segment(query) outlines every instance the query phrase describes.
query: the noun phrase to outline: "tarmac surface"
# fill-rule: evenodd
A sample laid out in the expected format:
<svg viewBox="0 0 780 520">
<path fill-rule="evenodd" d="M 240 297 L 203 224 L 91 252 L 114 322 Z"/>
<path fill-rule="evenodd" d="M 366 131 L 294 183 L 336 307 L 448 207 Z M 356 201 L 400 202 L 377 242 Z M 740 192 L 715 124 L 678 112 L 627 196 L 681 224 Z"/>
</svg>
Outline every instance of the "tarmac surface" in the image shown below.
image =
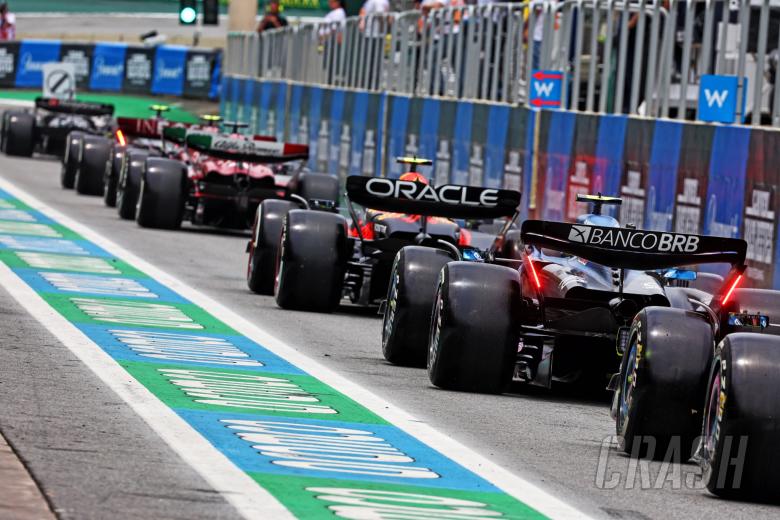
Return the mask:
<svg viewBox="0 0 780 520">
<path fill-rule="evenodd" d="M 222 232 L 188 226 L 177 232 L 142 230 L 131 222 L 123 221 L 98 198 L 83 197 L 59 188 L 59 163 L 48 159 L 21 159 L 0 157 L 0 176 L 44 202 L 220 302 L 303 353 L 393 403 L 484 456 L 597 517 L 634 520 L 652 518 L 778 518 L 780 507 L 722 501 L 699 489 L 693 478 L 699 471 L 693 464 L 636 463 L 617 453 L 609 438 L 615 432 L 606 397 L 587 398 L 565 391 L 526 391 L 504 396 L 474 395 L 433 389 L 424 370 L 394 367 L 383 361 L 380 345 L 380 320 L 375 311 L 345 307 L 333 315 L 281 311 L 271 298 L 250 294 L 244 282 L 247 234 Z M 0 415 L 0 431 L 13 444 L 60 518 L 235 518 L 233 509 L 169 448 L 105 386 L 35 321 L 28 317 L 4 290 L 0 292 Z"/>
</svg>

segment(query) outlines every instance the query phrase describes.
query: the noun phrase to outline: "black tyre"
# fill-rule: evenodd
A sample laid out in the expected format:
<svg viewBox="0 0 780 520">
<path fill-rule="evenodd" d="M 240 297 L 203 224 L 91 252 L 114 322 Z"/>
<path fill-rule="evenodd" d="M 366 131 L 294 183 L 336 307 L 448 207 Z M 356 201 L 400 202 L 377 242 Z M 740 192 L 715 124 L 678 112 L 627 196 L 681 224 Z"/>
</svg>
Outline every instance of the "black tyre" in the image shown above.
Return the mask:
<svg viewBox="0 0 780 520">
<path fill-rule="evenodd" d="M 123 219 L 131 220 L 135 218 L 136 213 L 136 209 L 142 176 L 146 165 L 147 153 L 143 151 L 130 149 L 126 151 L 127 156 L 125 161 L 123 162 L 117 186 L 117 196 L 116 205 L 119 216 Z"/>
<path fill-rule="evenodd" d="M 649 307 L 642 310 L 633 321 L 629 336 L 629 342 L 623 354 L 618 382 L 613 404 L 620 449 L 632 456 L 658 458 L 674 455 L 684 463 L 693 453 L 693 445 L 701 430 L 702 402 L 714 346 L 711 324 L 697 314 L 681 309 L 662 307 Z"/>
<path fill-rule="evenodd" d="M 5 150 L 8 155 L 24 157 L 31 157 L 33 153 L 35 145 L 35 119 L 32 113 L 26 112 L 12 112 L 8 117 L 6 121 L 5 138 Z"/>
<path fill-rule="evenodd" d="M 81 148 L 85 133 L 78 131 L 71 131 L 66 138 L 62 163 L 61 175 L 60 179 L 62 187 L 66 189 L 74 189 L 76 175 L 80 166 L 82 149 Z"/>
<path fill-rule="evenodd" d="M 104 178 L 104 190 L 103 192 L 105 205 L 109 207 L 115 207 L 116 205 L 118 179 L 121 173 L 122 163 L 125 159 L 126 147 L 115 145 L 112 150 L 110 159 L 111 163 L 110 168 L 107 168 Z"/>
<path fill-rule="evenodd" d="M 137 223 L 142 227 L 162 229 L 175 229 L 181 226 L 185 202 L 187 174 L 186 167 L 183 163 L 171 159 L 151 157 L 146 159 L 146 166 L 142 178 L 136 216 Z"/>
<path fill-rule="evenodd" d="M 780 483 L 780 473 L 777 468 L 780 463 L 780 454 L 777 449 L 777 441 L 780 437 L 780 386 L 777 375 L 780 370 L 780 337 L 749 333 L 736 333 L 725 337 L 716 350 L 707 387 L 702 438 L 698 459 L 703 469 L 703 481 L 710 492 L 725 498 L 751 499 L 777 502 L 780 498 L 777 493 Z"/>
<path fill-rule="evenodd" d="M 431 382 L 440 388 L 484 393 L 502 393 L 511 381 L 520 336 L 521 294 L 520 276 L 517 270 L 502 266 L 463 262 L 453 262 L 445 265 L 440 274 L 431 323 L 428 356 L 428 374 Z"/>
<path fill-rule="evenodd" d="M 84 135 L 81 146 L 81 161 L 76 173 L 74 181 L 74 186 L 77 193 L 87 195 L 102 196 L 104 187 L 104 179 L 106 171 L 110 164 L 112 144 L 110 140 L 100 136 Z"/>
<path fill-rule="evenodd" d="M 302 173 L 295 176 L 291 181 L 290 190 L 296 194 L 307 200 L 323 200 L 339 202 L 339 182 L 337 177 L 323 174 L 309 173 Z"/>
<path fill-rule="evenodd" d="M 306 210 L 291 210 L 284 221 L 282 233 L 275 291 L 275 298 L 278 305 L 285 309 L 308 310 L 319 312 L 332 312 L 337 308 L 341 299 L 348 252 L 347 229 L 346 220 L 337 214 Z"/>
<path fill-rule="evenodd" d="M 408 246 L 401 249 L 396 255 L 391 273 L 383 321 L 382 340 L 382 348 L 385 359 L 395 364 L 422 367 L 426 366 L 431 317 L 439 274 L 443 266 L 454 259 L 446 252 L 438 249 L 416 246 Z"/>
<path fill-rule="evenodd" d="M 250 290 L 256 293 L 268 295 L 273 295 L 277 260 L 283 223 L 288 212 L 299 207 L 298 205 L 289 201 L 268 199 L 262 202 L 258 207 L 252 233 L 252 238 L 249 245 L 249 255 L 247 273 L 247 283 Z"/>
</svg>

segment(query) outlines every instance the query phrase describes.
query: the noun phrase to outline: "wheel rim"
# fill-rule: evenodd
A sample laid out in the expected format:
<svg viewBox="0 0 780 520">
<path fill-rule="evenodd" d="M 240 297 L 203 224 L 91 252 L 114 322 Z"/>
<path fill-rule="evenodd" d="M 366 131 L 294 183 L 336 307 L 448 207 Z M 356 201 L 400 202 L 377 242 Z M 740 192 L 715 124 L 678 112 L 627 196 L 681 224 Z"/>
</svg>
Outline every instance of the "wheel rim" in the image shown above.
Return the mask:
<svg viewBox="0 0 780 520">
<path fill-rule="evenodd" d="M 433 310 L 431 334 L 430 335 L 429 344 L 428 361 L 427 363 L 429 370 L 433 367 L 437 360 L 438 355 L 441 332 L 443 300 L 440 291 L 437 289 L 435 304 Z"/>
<path fill-rule="evenodd" d="M 634 391 L 636 379 L 636 374 L 637 336 L 633 334 L 630 341 L 626 368 L 623 376 L 621 380 L 619 401 L 618 410 L 618 430 L 622 431 L 628 415 Z"/>
<path fill-rule="evenodd" d="M 397 270 L 394 270 L 389 291 L 386 310 L 384 315 L 382 341 L 384 347 L 386 346 L 392 332 L 396 314 L 398 290 L 399 276 Z"/>
<path fill-rule="evenodd" d="M 704 451 L 703 455 L 705 460 L 712 460 L 716 447 L 719 434 L 720 424 L 720 394 L 722 378 L 720 371 L 716 368 L 709 388 L 703 436 L 704 434 Z"/>
</svg>

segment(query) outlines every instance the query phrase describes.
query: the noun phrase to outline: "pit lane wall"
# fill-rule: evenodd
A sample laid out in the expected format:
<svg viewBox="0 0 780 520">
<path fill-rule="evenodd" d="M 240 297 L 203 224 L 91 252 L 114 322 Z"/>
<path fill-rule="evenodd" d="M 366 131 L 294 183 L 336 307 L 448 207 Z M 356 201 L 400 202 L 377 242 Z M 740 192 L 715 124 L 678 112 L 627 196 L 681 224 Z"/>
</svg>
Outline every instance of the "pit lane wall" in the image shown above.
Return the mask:
<svg viewBox="0 0 780 520">
<path fill-rule="evenodd" d="M 219 92 L 222 54 L 221 50 L 194 48 L 170 45 L 144 46 L 110 42 L 96 43 L 77 43 L 54 40 L 25 40 L 21 41 L 0 42 L 0 88 L 42 88 L 42 68 L 45 63 L 58 62 L 69 62 L 75 64 L 77 91 L 115 92 L 142 95 L 164 95 L 200 99 L 217 99 Z"/>
<path fill-rule="evenodd" d="M 619 219 L 650 229 L 739 237 L 748 240 L 749 285 L 780 290 L 780 255 L 778 251 L 778 201 L 780 186 L 780 130 L 688 123 L 614 115 L 600 115 L 558 111 L 537 111 L 517 106 L 383 94 L 237 77 L 223 78 L 221 109 L 225 117 L 248 122 L 256 132 L 311 145 L 310 169 L 343 177 L 354 174 L 398 176 L 401 172 L 393 157 L 406 154 L 435 158 L 435 181 L 522 189 L 524 217 L 571 221 L 587 209 L 575 200 L 578 193 L 600 193 L 622 196 Z"/>
</svg>

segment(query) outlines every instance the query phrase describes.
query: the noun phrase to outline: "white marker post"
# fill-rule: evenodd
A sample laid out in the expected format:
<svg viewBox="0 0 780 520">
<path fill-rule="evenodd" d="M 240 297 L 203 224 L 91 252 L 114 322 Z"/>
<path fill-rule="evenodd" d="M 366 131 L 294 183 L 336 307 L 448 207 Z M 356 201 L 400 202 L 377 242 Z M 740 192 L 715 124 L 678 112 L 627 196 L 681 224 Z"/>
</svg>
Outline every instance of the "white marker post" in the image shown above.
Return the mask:
<svg viewBox="0 0 780 520">
<path fill-rule="evenodd" d="M 45 63 L 42 68 L 43 76 L 42 86 L 44 98 L 55 98 L 65 100 L 75 99 L 76 85 L 75 65 L 72 63 Z"/>
</svg>

